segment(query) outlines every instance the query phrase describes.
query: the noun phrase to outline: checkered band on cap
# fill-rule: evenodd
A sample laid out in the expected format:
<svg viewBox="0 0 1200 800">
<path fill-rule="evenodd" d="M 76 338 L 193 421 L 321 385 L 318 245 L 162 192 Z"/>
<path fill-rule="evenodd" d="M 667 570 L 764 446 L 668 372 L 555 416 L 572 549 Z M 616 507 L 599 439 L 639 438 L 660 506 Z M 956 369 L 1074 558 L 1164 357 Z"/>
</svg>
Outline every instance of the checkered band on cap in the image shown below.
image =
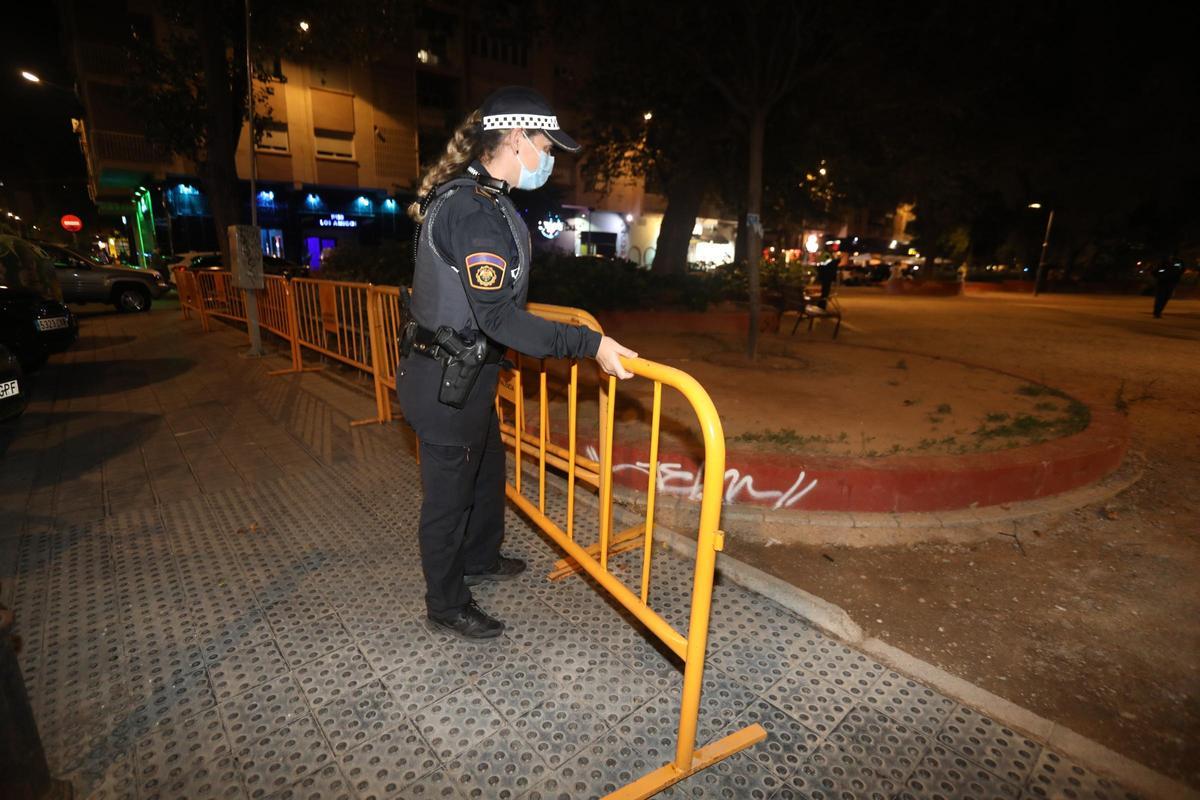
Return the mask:
<svg viewBox="0 0 1200 800">
<path fill-rule="evenodd" d="M 559 130 L 559 125 L 556 116 L 548 115 L 520 114 L 499 114 L 483 116 L 483 130 L 520 128 L 546 130 Z"/>
</svg>

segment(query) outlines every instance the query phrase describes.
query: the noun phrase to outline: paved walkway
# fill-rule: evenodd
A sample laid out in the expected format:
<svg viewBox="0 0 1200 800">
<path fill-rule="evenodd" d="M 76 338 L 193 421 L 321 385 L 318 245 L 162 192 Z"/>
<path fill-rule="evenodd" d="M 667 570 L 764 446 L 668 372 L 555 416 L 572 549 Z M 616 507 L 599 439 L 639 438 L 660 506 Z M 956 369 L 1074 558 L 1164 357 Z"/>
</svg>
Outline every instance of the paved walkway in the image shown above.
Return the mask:
<svg viewBox="0 0 1200 800">
<path fill-rule="evenodd" d="M 422 621 L 422 581 L 413 533 L 421 492 L 403 426 L 349 427 L 350 419 L 370 415 L 372 400 L 319 375 L 267 377 L 280 361 L 239 359 L 245 338 L 226 329 L 209 335 L 162 306 L 148 316 L 85 315 L 79 345 L 38 373 L 33 401 L 23 418 L 0 428 L 0 600 L 15 608 L 21 661 L 54 772 L 71 779 L 85 797 L 586 798 L 601 796 L 671 758 L 680 686 L 679 667 L 581 578 L 549 584 L 543 576 L 559 555 L 525 521 L 510 512 L 506 550 L 529 560 L 532 569 L 519 581 L 478 592 L 482 604 L 508 620 L 508 634 L 483 647 L 434 634 Z M 769 730 L 768 740 L 666 791 L 663 796 L 750 798 L 911 798 L 1132 797 L 1126 791 L 1044 747 L 828 638 L 789 612 L 733 584 L 717 586 L 700 732 L 703 742 L 756 720 Z M 653 605 L 678 624 L 687 609 L 690 565 L 666 551 L 657 556 Z M 619 566 L 639 575 L 636 553 Z"/>
</svg>

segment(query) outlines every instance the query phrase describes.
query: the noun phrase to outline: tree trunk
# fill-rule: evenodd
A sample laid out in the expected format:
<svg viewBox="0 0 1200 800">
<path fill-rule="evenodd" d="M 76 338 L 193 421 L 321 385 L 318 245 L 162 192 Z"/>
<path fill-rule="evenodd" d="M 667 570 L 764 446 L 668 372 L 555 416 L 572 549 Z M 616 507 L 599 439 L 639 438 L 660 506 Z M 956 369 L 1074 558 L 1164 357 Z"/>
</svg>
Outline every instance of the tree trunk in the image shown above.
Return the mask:
<svg viewBox="0 0 1200 800">
<path fill-rule="evenodd" d="M 201 54 L 205 84 L 206 120 L 205 153 L 203 167 L 218 245 L 225 265 L 231 265 L 227 231 L 227 226 L 239 223 L 238 202 L 236 196 L 238 185 L 235 158 L 240 126 L 233 121 L 242 117 L 233 106 L 235 98 L 231 90 L 225 43 L 218 15 L 214 14 L 201 2 L 194 5 L 196 28 L 200 33 Z"/>
<path fill-rule="evenodd" d="M 734 261 L 738 263 L 747 263 L 746 218 L 746 213 L 743 209 L 738 215 L 737 230 L 735 241 Z"/>
<path fill-rule="evenodd" d="M 667 205 L 660 228 L 652 268 L 655 273 L 665 274 L 686 272 L 688 249 L 708 179 L 708 173 L 701 169 L 683 169 L 677 177 L 668 183 L 666 189 Z"/>
<path fill-rule="evenodd" d="M 761 211 L 763 190 L 763 158 L 766 116 L 765 110 L 755 108 L 750 120 L 749 131 L 749 156 L 746 235 L 747 267 L 749 302 L 749 323 L 747 355 L 750 360 L 756 360 L 761 306 L 761 293 L 759 268 L 761 259 L 762 239 Z"/>
</svg>

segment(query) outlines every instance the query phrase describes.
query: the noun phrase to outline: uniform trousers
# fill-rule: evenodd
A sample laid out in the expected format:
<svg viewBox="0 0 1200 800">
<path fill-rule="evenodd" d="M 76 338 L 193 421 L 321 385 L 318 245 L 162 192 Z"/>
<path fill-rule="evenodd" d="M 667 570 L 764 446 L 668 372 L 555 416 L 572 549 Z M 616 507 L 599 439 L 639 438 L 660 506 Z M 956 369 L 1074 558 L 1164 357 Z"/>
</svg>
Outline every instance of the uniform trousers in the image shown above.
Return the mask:
<svg viewBox="0 0 1200 800">
<path fill-rule="evenodd" d="M 422 565 L 426 581 L 426 606 L 430 616 L 451 618 L 471 601 L 471 594 L 464 582 L 464 573 L 488 572 L 496 565 L 504 532 L 505 478 L 506 457 L 501 441 L 498 417 L 493 407 L 483 440 L 471 446 L 451 446 L 420 442 L 420 469 L 424 495 L 420 516 L 419 539 Z"/>
</svg>

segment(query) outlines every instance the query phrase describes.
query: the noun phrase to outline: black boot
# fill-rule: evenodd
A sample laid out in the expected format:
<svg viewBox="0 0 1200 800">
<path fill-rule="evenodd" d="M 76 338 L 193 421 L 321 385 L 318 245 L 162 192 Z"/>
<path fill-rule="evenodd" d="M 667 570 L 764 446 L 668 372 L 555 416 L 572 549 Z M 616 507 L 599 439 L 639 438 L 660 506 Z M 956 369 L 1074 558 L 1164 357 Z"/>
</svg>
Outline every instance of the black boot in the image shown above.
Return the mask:
<svg viewBox="0 0 1200 800">
<path fill-rule="evenodd" d="M 521 559 L 498 556 L 497 562 L 491 569 L 476 573 L 468 573 L 464 575 L 464 581 L 467 586 L 472 586 L 488 581 L 500 581 L 511 580 L 526 570 L 526 563 Z"/>
<path fill-rule="evenodd" d="M 429 621 L 437 628 L 448 632 L 460 638 L 467 640 L 484 640 L 494 638 L 500 635 L 505 629 L 504 623 L 488 615 L 479 608 L 475 601 L 471 600 L 460 612 L 450 617 L 438 617 L 428 614 Z"/>
</svg>

